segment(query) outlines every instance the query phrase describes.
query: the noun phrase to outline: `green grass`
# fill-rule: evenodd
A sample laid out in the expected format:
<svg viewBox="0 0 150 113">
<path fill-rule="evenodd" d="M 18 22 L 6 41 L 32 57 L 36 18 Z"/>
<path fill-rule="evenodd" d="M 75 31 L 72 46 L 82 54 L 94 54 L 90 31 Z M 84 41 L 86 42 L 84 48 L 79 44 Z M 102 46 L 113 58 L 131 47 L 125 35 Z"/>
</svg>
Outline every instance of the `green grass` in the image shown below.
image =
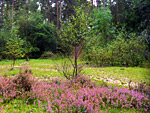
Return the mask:
<svg viewBox="0 0 150 113">
<path fill-rule="evenodd" d="M 39 108 L 37 103 L 33 104 L 34 103 L 28 104 L 30 103 L 26 104 L 27 103 L 23 100 L 19 100 L 15 99 L 5 104 L 3 104 L 3 111 L 0 113 L 47 113 L 45 109 L 43 109 Z M 144 113 L 144 111 L 141 111 L 133 108 L 129 109 L 119 108 L 104 108 L 100 110 L 100 113 L 105 113 L 107 110 L 107 113 Z M 1 103 L 0 105 L 0 109 L 2 107 Z M 54 113 L 56 113 L 55 111 Z"/>
<path fill-rule="evenodd" d="M 84 74 L 91 78 L 93 81 L 94 79 L 97 84 L 104 84 L 109 85 L 109 83 L 102 81 L 104 80 L 99 80 L 102 78 L 106 78 L 104 79 L 110 78 L 124 82 L 131 80 L 135 82 L 140 82 L 142 81 L 148 83 L 146 84 L 150 84 L 150 70 L 149 68 L 131 67 L 94 67 L 84 66 Z M 42 80 L 51 79 L 56 77 L 59 78 L 64 79 L 64 76 L 55 68 L 57 67 L 63 63 L 65 59 L 64 60 L 60 59 L 55 60 L 47 59 L 32 59 L 26 63 L 29 63 L 33 72 L 33 76 L 35 76 Z M 41 109 L 37 106 L 39 105 L 29 104 L 25 104 L 27 103 L 23 100 L 17 100 L 15 99 L 11 101 L 4 104 L 3 103 L 4 108 L 2 113 L 27 113 L 31 112 L 36 113 L 40 113 Z M 23 59 L 19 60 L 17 60 L 15 66 L 14 70 L 10 71 L 8 70 L 12 67 L 11 66 L 12 61 L 0 61 L 0 75 L 7 75 L 5 76 L 14 75 L 18 73 L 19 73 L 21 63 L 27 62 L 26 61 Z M 102 110 L 104 113 L 107 109 L 107 113 L 120 113 L 118 112 L 125 113 L 142 113 L 142 111 L 138 111 L 135 109 L 124 109 L 112 108 L 108 108 L 106 109 L 102 109 Z M 84 62 L 79 60 L 78 64 L 83 64 Z M 0 109 L 2 107 L 1 103 L 0 105 Z M 113 85 L 117 85 L 115 84 L 110 84 Z M 47 111 L 43 111 L 41 112 L 45 112 Z"/>
<path fill-rule="evenodd" d="M 150 82 L 150 69 L 148 68 L 132 67 L 109 67 L 97 68 L 93 67 L 91 68 L 87 67 L 86 69 L 85 67 L 85 75 L 92 76 L 94 77 L 92 78 L 100 79 L 100 77 L 107 78 L 111 78 L 117 80 L 119 80 L 123 82 L 131 80 L 135 82 L 145 82 L 149 84 Z"/>
<path fill-rule="evenodd" d="M 11 101 L 4 104 L 3 105 L 3 109 L 2 113 L 40 113 L 41 109 L 37 106 L 39 105 L 34 104 L 36 105 L 32 104 L 25 104 L 27 103 L 23 100 L 17 100 L 15 99 Z M 0 109 L 2 107 L 1 103 L 0 105 Z"/>
<path fill-rule="evenodd" d="M 123 83 L 128 81 L 131 80 L 135 82 L 145 82 L 148 84 L 150 84 L 150 70 L 149 68 L 131 67 L 93 67 L 85 66 L 83 71 L 85 75 L 89 76 L 91 78 L 96 80 L 100 80 L 100 78 L 104 78 L 105 79 L 110 78 L 114 80 L 118 80 L 122 82 Z M 53 59 L 31 59 L 31 60 L 27 62 L 31 66 L 32 72 L 33 70 L 33 75 L 39 78 L 44 79 L 42 78 L 49 79 L 53 77 L 59 77 L 63 78 L 63 75 L 55 68 L 57 67 L 63 63 L 65 59 L 61 60 L 63 59 L 51 60 Z M 11 65 L 12 61 L 0 61 L 0 75 L 14 75 L 18 73 L 20 69 L 20 64 L 26 62 L 24 59 L 22 59 L 16 61 L 15 67 L 13 71 L 9 71 L 9 70 L 11 67 Z M 78 64 L 80 64 L 84 63 L 84 62 L 79 60 Z"/>
</svg>

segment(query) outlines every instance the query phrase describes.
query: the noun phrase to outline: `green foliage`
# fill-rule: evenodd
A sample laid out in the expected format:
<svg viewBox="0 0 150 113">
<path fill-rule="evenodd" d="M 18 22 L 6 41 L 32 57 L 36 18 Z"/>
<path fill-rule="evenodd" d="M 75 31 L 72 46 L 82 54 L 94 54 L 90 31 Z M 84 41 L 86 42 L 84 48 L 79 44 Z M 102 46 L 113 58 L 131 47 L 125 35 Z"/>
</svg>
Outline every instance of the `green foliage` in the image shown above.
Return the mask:
<svg viewBox="0 0 150 113">
<path fill-rule="evenodd" d="M 93 12 L 91 14 L 89 18 L 91 28 L 90 29 L 90 35 L 87 37 L 88 41 L 85 46 L 84 49 L 84 55 L 83 55 L 86 60 L 92 61 L 91 63 L 98 65 L 109 64 L 111 53 L 106 47 L 107 47 L 107 43 L 110 43 L 114 36 L 115 28 L 116 27 L 111 27 L 112 23 L 111 22 L 112 17 L 111 12 L 108 8 L 101 7 L 100 9 L 95 8 Z"/>
<path fill-rule="evenodd" d="M 55 54 L 50 51 L 45 51 L 41 56 L 42 59 L 53 58 L 57 57 L 56 56 Z"/>
<path fill-rule="evenodd" d="M 99 32 L 104 32 L 102 31 L 106 32 L 107 28 L 108 30 L 111 24 L 111 21 L 112 17 L 111 12 L 107 7 L 107 9 L 103 7 L 99 8 L 101 9 L 95 8 L 91 14 L 91 17 L 89 18 L 91 21 L 91 25 L 93 30 L 95 30 Z"/>
<path fill-rule="evenodd" d="M 89 16 L 85 13 L 84 12 L 82 7 L 80 7 L 75 9 L 76 13 L 75 15 L 70 16 L 70 18 L 62 24 L 62 26 L 61 31 L 59 36 L 61 41 L 61 45 L 64 49 L 64 51 L 70 53 L 74 47 L 76 47 L 85 42 L 87 34 L 88 34 L 88 23 L 87 16 Z"/>
<path fill-rule="evenodd" d="M 5 49 L 6 41 L 7 40 L 10 38 L 11 34 L 11 21 L 10 12 L 8 12 L 8 16 L 7 19 L 4 20 L 2 24 L 3 26 L 4 27 L 0 28 L 0 54 L 3 58 L 7 58 L 6 57 L 3 53 L 4 49 Z"/>
<path fill-rule="evenodd" d="M 24 15 L 20 16 L 18 20 L 19 31 L 18 33 L 22 39 L 25 39 L 27 43 L 28 48 L 27 46 L 29 52 L 34 56 L 40 57 L 41 54 L 45 52 L 43 51 L 51 51 L 56 52 L 56 47 L 57 43 L 56 36 L 56 30 L 54 25 L 50 23 L 43 21 L 43 16 L 38 12 L 35 13 L 30 13 L 28 16 Z M 36 53 L 35 55 L 32 53 Z"/>
<path fill-rule="evenodd" d="M 124 39 L 122 35 L 119 35 L 116 40 L 112 42 L 110 46 L 107 48 L 110 49 L 112 52 L 112 63 L 113 61 L 112 65 L 122 65 L 133 66 L 137 66 L 141 64 L 144 60 L 146 58 L 144 58 L 146 46 L 144 42 L 141 37 L 139 37 L 134 34 L 130 34 L 128 39 Z"/>
<path fill-rule="evenodd" d="M 5 51 L 3 53 L 9 58 L 14 60 L 13 64 L 12 65 L 12 69 L 13 69 L 15 62 L 15 60 L 19 58 L 24 57 L 24 56 L 26 53 L 26 52 L 23 46 L 24 44 L 24 40 L 23 40 L 16 35 L 16 30 L 12 31 L 11 37 L 8 37 L 10 38 L 6 40 L 6 42 Z"/>
<path fill-rule="evenodd" d="M 112 17 L 111 12 L 108 8 L 101 7 L 100 9 L 96 8 L 94 9 L 89 18 L 91 29 L 90 28 L 91 34 L 94 34 L 94 40 L 99 41 L 97 42 L 101 44 L 98 45 L 103 46 L 109 41 L 112 36 L 114 31 L 114 27 L 111 27 L 111 21 Z M 93 39 L 93 36 L 90 37 L 92 42 Z"/>
<path fill-rule="evenodd" d="M 144 41 L 142 38 L 134 34 L 128 34 L 121 32 L 120 32 L 116 39 L 112 40 L 110 44 L 109 42 L 106 47 L 101 47 L 95 46 L 96 44 L 91 46 L 91 49 L 86 52 L 84 56 L 87 60 L 91 61 L 92 64 L 96 64 L 97 66 L 114 65 L 123 66 L 121 65 L 130 66 L 137 66 L 141 64 L 144 61 L 146 45 Z"/>
</svg>

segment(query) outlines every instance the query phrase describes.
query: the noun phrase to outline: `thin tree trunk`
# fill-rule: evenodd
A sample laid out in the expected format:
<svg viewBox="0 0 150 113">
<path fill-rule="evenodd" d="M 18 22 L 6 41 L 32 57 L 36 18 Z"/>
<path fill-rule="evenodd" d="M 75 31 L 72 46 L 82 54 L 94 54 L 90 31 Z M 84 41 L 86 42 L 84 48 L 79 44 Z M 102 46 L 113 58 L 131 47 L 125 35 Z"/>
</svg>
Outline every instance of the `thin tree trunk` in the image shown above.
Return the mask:
<svg viewBox="0 0 150 113">
<path fill-rule="evenodd" d="M 78 72 L 77 65 L 77 46 L 75 46 L 75 76 L 76 78 L 78 73 L 76 72 Z"/>
<path fill-rule="evenodd" d="M 103 0 L 103 7 L 105 7 L 105 0 Z"/>
<path fill-rule="evenodd" d="M 39 4 L 40 8 L 41 8 L 40 0 L 39 0 Z M 40 10 L 40 15 L 41 13 L 41 9 Z"/>
<path fill-rule="evenodd" d="M 49 0 L 47 0 L 47 16 L 49 23 L 50 21 L 50 15 L 49 17 L 50 5 Z"/>
<path fill-rule="evenodd" d="M 14 4 L 14 0 L 12 0 L 12 22 L 11 20 L 12 24 L 12 32 L 13 30 L 13 16 Z"/>
<path fill-rule="evenodd" d="M 29 1 L 31 0 L 26 0 L 27 6 L 26 5 L 27 16 L 28 18 L 29 8 Z"/>
<path fill-rule="evenodd" d="M 61 10 L 62 12 L 61 0 L 60 1 L 60 29 L 62 25 L 61 23 L 61 19 L 62 15 Z"/>
<path fill-rule="evenodd" d="M 119 5 L 119 0 L 117 0 L 116 7 L 117 11 L 116 11 L 117 23 L 119 20 L 118 16 L 119 14 L 119 9 L 118 5 L 119 7 L 118 3 Z"/>
<path fill-rule="evenodd" d="M 2 18 L 1 19 L 1 23 L 3 23 L 3 10 L 4 4 L 4 0 L 2 0 L 1 8 L 1 12 Z"/>
<path fill-rule="evenodd" d="M 58 0 L 57 0 L 56 5 L 57 3 L 57 31 L 59 28 L 59 17 L 58 12 L 59 14 L 58 5 Z"/>
<path fill-rule="evenodd" d="M 50 20 L 53 21 L 53 6 L 51 9 L 51 13 Z M 51 0 L 51 6 L 53 4 L 53 0 Z"/>
<path fill-rule="evenodd" d="M 96 0 L 97 6 L 98 9 L 99 7 L 99 0 Z"/>
<path fill-rule="evenodd" d="M 94 9 L 94 4 L 93 0 L 92 1 L 92 9 Z"/>
<path fill-rule="evenodd" d="M 111 0 L 109 0 L 110 9 L 111 11 L 111 7 L 112 3 Z"/>
<path fill-rule="evenodd" d="M 16 59 L 14 57 L 13 62 L 11 65 L 11 67 L 10 71 L 14 69 L 14 67 Z"/>
</svg>

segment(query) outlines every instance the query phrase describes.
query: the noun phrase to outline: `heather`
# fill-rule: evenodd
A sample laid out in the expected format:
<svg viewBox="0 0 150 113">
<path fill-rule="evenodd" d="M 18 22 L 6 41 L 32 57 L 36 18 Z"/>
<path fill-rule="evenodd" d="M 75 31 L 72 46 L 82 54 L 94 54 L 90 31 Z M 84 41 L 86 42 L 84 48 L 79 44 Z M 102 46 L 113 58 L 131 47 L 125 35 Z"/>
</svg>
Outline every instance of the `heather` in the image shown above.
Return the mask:
<svg viewBox="0 0 150 113">
<path fill-rule="evenodd" d="M 147 90 L 146 92 L 140 91 L 136 89 L 129 90 L 128 88 L 122 87 L 115 87 L 103 85 L 98 85 L 84 75 L 81 75 L 74 79 L 70 80 L 66 80 L 54 79 L 50 81 L 41 81 L 37 79 L 32 76 L 32 72 L 28 64 L 22 64 L 19 74 L 11 77 L 0 76 L 0 102 L 1 112 L 6 111 L 10 107 L 6 104 L 16 100 L 20 100 L 24 103 L 21 104 L 31 105 L 29 106 L 35 106 L 33 107 L 40 110 L 36 112 L 56 112 L 56 113 L 60 112 L 77 113 L 75 112 L 84 113 L 96 113 L 103 112 L 104 108 L 105 109 L 107 113 L 107 109 L 132 109 L 132 108 L 142 112 L 149 112 L 150 103 L 149 100 L 149 93 Z M 17 106 L 16 109 L 18 109 Z"/>
</svg>

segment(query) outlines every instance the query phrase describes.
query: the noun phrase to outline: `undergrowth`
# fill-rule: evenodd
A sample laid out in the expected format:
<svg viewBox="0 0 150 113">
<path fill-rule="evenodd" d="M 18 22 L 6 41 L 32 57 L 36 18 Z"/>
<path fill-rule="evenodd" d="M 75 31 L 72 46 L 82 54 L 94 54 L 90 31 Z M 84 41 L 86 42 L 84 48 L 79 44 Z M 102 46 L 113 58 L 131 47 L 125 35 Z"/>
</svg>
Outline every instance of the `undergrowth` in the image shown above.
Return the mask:
<svg viewBox="0 0 150 113">
<path fill-rule="evenodd" d="M 85 76 L 83 75 L 71 80 L 64 80 L 64 81 L 57 79 L 50 81 L 43 81 L 41 82 L 35 78 L 31 76 L 32 72 L 30 68 L 27 63 L 26 65 L 25 62 L 21 67 L 20 73 L 14 77 L 8 78 L 4 76 L 0 76 L 0 102 L 1 112 L 7 112 L 8 109 L 11 102 L 19 102 L 24 105 L 29 105 L 34 107 L 32 108 L 35 108 L 39 110 L 35 112 L 48 112 L 53 113 L 51 112 L 62 113 L 66 112 L 71 113 L 77 113 L 75 112 L 82 113 L 97 113 L 105 111 L 103 110 L 107 111 L 107 109 L 133 109 L 137 110 L 141 112 L 149 112 L 150 105 L 149 96 L 149 92 L 148 90 L 145 94 L 142 90 L 138 91 L 133 89 L 131 90 L 127 88 L 121 87 L 115 87 L 103 85 L 102 86 L 98 85 L 97 85 Z M 15 109 L 20 109 L 18 104 Z"/>
</svg>

